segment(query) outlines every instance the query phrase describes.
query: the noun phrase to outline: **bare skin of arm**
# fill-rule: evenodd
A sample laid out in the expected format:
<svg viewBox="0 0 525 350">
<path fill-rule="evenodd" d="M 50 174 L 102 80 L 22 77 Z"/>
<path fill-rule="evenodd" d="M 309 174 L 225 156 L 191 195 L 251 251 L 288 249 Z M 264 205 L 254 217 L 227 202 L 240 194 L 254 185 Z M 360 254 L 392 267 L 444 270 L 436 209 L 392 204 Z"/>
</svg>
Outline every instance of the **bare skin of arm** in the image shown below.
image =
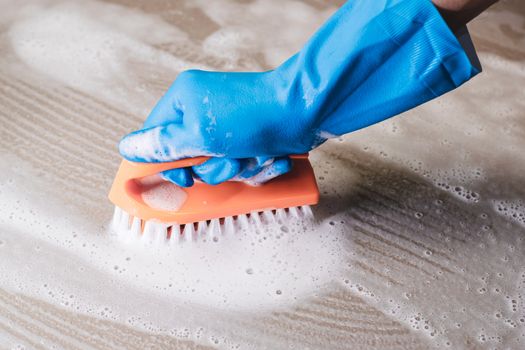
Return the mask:
<svg viewBox="0 0 525 350">
<path fill-rule="evenodd" d="M 442 16 L 452 30 L 454 31 L 465 25 L 484 11 L 499 0 L 433 0 L 433 4 L 437 7 Z"/>
</svg>

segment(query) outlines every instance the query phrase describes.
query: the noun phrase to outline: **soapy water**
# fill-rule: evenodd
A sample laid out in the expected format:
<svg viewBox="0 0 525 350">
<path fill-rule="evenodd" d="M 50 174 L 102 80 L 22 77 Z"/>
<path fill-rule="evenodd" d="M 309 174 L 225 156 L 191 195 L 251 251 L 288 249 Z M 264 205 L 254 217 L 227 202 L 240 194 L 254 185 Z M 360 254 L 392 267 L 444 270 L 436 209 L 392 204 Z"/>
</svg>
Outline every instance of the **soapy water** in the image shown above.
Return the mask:
<svg viewBox="0 0 525 350">
<path fill-rule="evenodd" d="M 118 321 L 125 320 L 134 326 L 156 331 L 184 327 L 192 328 L 204 325 L 206 329 L 225 331 L 214 322 L 229 314 L 259 315 L 300 305 L 329 291 L 334 282 L 339 283 L 392 316 L 405 322 L 414 330 L 436 340 L 436 344 L 460 344 L 464 333 L 478 335 L 482 344 L 503 344 L 508 342 L 508 332 L 514 328 L 518 334 L 523 328 L 525 271 L 520 261 L 524 250 L 523 237 L 506 238 L 493 231 L 497 221 L 486 214 L 479 217 L 481 235 L 466 240 L 457 256 L 452 255 L 451 235 L 446 225 L 441 226 L 447 234 L 441 237 L 442 244 L 431 241 L 411 242 L 403 246 L 403 240 L 385 241 L 389 236 L 373 229 L 374 221 L 359 220 L 359 210 L 322 219 L 322 210 L 313 210 L 317 217 L 314 222 L 295 220 L 291 217 L 261 226 L 236 224 L 236 232 L 212 238 L 202 234 L 190 242 L 152 244 L 143 240 L 123 240 L 108 233 L 108 229 L 67 207 L 52 193 L 59 190 L 33 180 L 31 170 L 19 163 L 10 169 L 2 169 L 0 221 L 8 234 L 1 235 L 5 263 L 0 269 L 4 278 L 3 287 L 36 296 L 76 311 Z M 433 202 L 432 207 L 447 212 L 447 199 Z M 435 309 L 442 297 L 450 295 L 443 310 Z M 432 215 L 427 207 L 426 214 L 417 212 L 413 215 L 420 220 Z M 399 247 L 404 255 L 393 255 L 388 246 Z M 422 257 L 399 265 L 400 261 L 415 254 Z M 479 260 L 480 254 L 488 254 L 499 259 Z M 362 257 L 369 265 L 367 269 L 361 271 Z M 481 321 L 472 315 L 486 315 L 491 317 Z M 462 256 L 469 256 L 472 262 L 456 260 Z M 158 314 L 164 306 L 174 312 Z M 150 301 L 139 308 L 143 295 Z M 93 291 L 101 283 L 105 284 L 103 291 Z M 24 188 L 28 191 L 21 197 L 19 188 Z M 373 256 L 377 249 L 380 256 L 379 261 Z M 508 276 L 519 276 L 517 283 Z M 380 245 L 372 245 L 373 240 L 380 240 Z M 422 250 L 416 254 L 411 245 Z M 372 188 L 381 188 L 380 182 Z M 23 252 L 29 249 L 31 257 Z M 24 266 L 22 274 L 18 266 Z"/>
<path fill-rule="evenodd" d="M 114 235 L 109 229 L 73 210 L 54 195 L 60 190 L 30 179 L 31 170 L 18 162 L 11 170 L 2 169 L 0 188 L 0 222 L 2 226 L 0 252 L 4 262 L 0 268 L 2 276 L 2 288 L 37 297 L 70 310 L 124 323 L 150 331 L 167 333 L 187 338 L 178 331 L 185 328 L 196 339 L 197 330 L 203 328 L 199 333 L 210 334 L 221 339 L 221 345 L 229 342 L 218 335 L 228 336 L 231 320 L 264 315 L 272 311 L 285 309 L 326 291 L 344 265 L 340 247 L 341 234 L 331 230 L 327 222 L 327 230 L 316 231 L 308 220 L 284 218 L 257 228 L 236 223 L 234 232 L 226 233 L 213 237 L 200 234 L 191 241 L 180 241 L 176 244 L 153 242 L 137 239 L 128 239 Z M 19 194 L 20 187 L 28 190 L 24 196 Z"/>
<path fill-rule="evenodd" d="M 523 63 L 481 52 L 485 73 L 462 89 L 403 116 L 328 143 L 312 155 L 322 194 L 322 203 L 314 209 L 314 222 L 292 220 L 259 227 L 242 227 L 234 234 L 169 245 L 146 244 L 142 241 L 125 242 L 107 232 L 113 206 L 104 198 L 119 157 L 103 157 L 121 136 L 92 124 L 102 124 L 113 111 L 99 109 L 72 120 L 82 123 L 82 130 L 112 138 L 109 146 L 93 148 L 76 133 L 63 128 L 61 138 L 44 128 L 32 131 L 46 140 L 39 149 L 25 138 L 2 137 L 2 163 L 11 165 L 0 169 L 0 224 L 1 288 L 45 300 L 60 307 L 162 333 L 202 340 L 202 333 L 209 335 L 210 344 L 242 343 L 237 333 L 251 332 L 259 337 L 271 337 L 262 327 L 259 334 L 248 320 L 284 310 L 289 311 L 317 302 L 338 285 L 416 334 L 430 348 L 519 348 L 524 338 L 525 251 L 522 225 L 523 200 L 523 117 L 523 89 L 516 89 L 516 80 L 524 81 Z M 127 120 L 126 114 L 144 116 L 180 70 L 188 68 L 261 69 L 273 66 L 292 54 L 334 8 L 319 9 L 296 1 L 208 2 L 183 2 L 186 7 L 195 9 L 215 24 L 203 29 L 200 40 L 180 26 L 156 15 L 96 1 L 74 2 L 30 2 L 3 18 L 2 45 L 12 48 L 2 59 L 2 72 L 11 68 L 27 81 L 68 86 L 126 112 L 117 116 Z M 79 169 L 94 167 L 108 179 L 86 183 L 92 176 L 69 177 L 67 172 L 49 168 L 42 172 L 38 159 L 61 151 L 59 146 L 78 143 Z M 1 119 L 5 126 L 15 118 L 26 127 L 29 116 L 40 114 L 38 109 Z M 80 192 L 87 186 L 96 198 L 96 206 L 73 190 L 64 188 L 65 183 Z M 290 23 L 279 38 L 269 34 L 280 23 Z M 17 157 L 25 148 L 32 152 L 27 165 Z M 165 207 L 165 197 L 151 196 L 150 203 Z M 129 131 L 139 126 L 141 117 L 125 125 Z M 50 88 L 48 101 L 58 98 Z M 52 179 L 53 170 L 65 178 Z M 20 95 L 21 105 L 31 103 Z"/>
<path fill-rule="evenodd" d="M 2 189 L 2 221 L 14 226 L 37 226 L 38 230 L 28 229 L 27 233 L 38 240 L 51 240 L 55 244 L 123 282 L 139 287 L 172 300 L 204 305 L 221 309 L 257 309 L 262 310 L 288 304 L 323 289 L 342 266 L 339 244 L 340 235 L 328 232 L 317 233 L 307 222 L 291 217 L 261 226 L 254 230 L 251 226 L 236 225 L 235 232 L 214 238 L 202 236 L 190 243 L 184 242 L 176 245 L 162 244 L 152 245 L 140 240 L 126 240 L 124 245 L 121 237 L 108 235 L 109 229 L 99 233 L 96 223 L 79 223 L 67 218 L 75 213 L 63 212 L 60 224 L 52 225 L 57 211 L 61 210 L 60 203 L 54 203 L 52 198 L 45 198 L 46 206 L 57 210 L 48 217 L 43 214 L 41 199 L 28 196 L 21 200 L 15 192 L 18 186 L 28 187 L 18 182 L 21 177 L 17 174 L 10 174 L 8 178 L 17 177 L 17 183 Z M 10 210 L 9 205 L 15 201 L 17 206 Z"/>
<path fill-rule="evenodd" d="M 525 226 L 525 204 L 522 199 L 512 201 L 510 200 L 494 200 L 494 206 L 498 213 L 514 221 L 523 226 Z"/>
<path fill-rule="evenodd" d="M 299 1 L 257 0 L 245 4 L 228 1 L 220 1 L 210 2 L 205 0 L 191 1 L 192 6 L 197 6 L 204 11 L 209 18 L 219 24 L 220 28 L 207 37 L 203 43 L 203 50 L 213 55 L 223 55 L 229 62 L 226 68 L 233 68 L 238 67 L 239 63 L 251 57 L 257 52 L 261 52 L 264 56 L 264 60 L 267 66 L 276 67 L 289 58 L 291 51 L 300 49 L 302 43 L 306 42 L 313 33 L 336 9 L 333 5 L 321 10 Z M 275 28 L 281 28 L 285 22 L 287 30 L 280 30 L 278 35 L 267 35 L 275 32 Z M 257 70 L 257 64 L 250 63 L 252 70 Z M 252 25 L 257 22 L 257 26 Z"/>
<path fill-rule="evenodd" d="M 192 45 L 188 42 L 187 35 L 156 16 L 142 16 L 137 12 L 116 5 L 104 4 L 102 12 L 98 2 L 88 1 L 82 4 L 56 1 L 45 3 L 35 2 L 22 7 L 7 33 L 8 38 L 16 54 L 26 65 L 39 72 L 50 75 L 55 79 L 65 84 L 104 98 L 117 105 L 125 105 L 132 114 L 147 115 L 148 111 L 144 108 L 145 102 L 149 106 L 158 98 L 158 94 L 152 94 L 147 82 L 134 75 L 134 66 L 141 66 L 146 68 L 153 79 L 168 84 L 173 80 L 177 72 L 185 69 L 196 68 L 207 69 L 207 65 L 182 59 L 158 49 L 168 42 L 175 40 L 182 45 L 188 46 L 188 55 L 192 54 Z"/>
</svg>

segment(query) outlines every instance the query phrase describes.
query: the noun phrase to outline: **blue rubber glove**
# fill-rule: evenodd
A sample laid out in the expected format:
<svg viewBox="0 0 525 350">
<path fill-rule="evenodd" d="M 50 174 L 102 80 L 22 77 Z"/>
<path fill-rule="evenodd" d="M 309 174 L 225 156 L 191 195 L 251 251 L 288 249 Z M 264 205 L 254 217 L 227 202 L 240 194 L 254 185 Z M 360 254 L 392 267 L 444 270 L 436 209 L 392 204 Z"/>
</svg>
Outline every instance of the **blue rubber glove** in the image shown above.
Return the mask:
<svg viewBox="0 0 525 350">
<path fill-rule="evenodd" d="M 291 161 L 285 156 L 308 152 L 330 138 L 368 126 L 398 114 L 452 90 L 471 78 L 480 71 L 471 61 L 456 38 L 429 0 L 352 0 L 341 7 L 308 42 L 301 51 L 274 70 L 260 73 L 232 73 L 197 71 L 182 72 L 148 117 L 143 129 L 127 135 L 120 143 L 120 153 L 128 160 L 142 162 L 163 162 L 204 155 L 214 157 L 204 164 L 188 169 L 170 170 L 162 174 L 165 178 L 182 186 L 191 186 L 194 177 L 213 185 L 228 180 L 247 181 L 255 185 L 291 170 Z"/>
</svg>

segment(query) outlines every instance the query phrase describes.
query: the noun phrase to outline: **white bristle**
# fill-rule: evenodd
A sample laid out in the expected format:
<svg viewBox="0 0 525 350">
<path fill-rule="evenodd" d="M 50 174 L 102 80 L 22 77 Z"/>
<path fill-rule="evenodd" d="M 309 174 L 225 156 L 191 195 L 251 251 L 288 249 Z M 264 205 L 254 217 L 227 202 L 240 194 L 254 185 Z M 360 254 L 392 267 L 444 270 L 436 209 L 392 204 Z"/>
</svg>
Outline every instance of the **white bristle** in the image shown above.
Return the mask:
<svg viewBox="0 0 525 350">
<path fill-rule="evenodd" d="M 253 212 L 251 213 L 250 214 L 250 223 L 256 226 L 256 227 L 260 227 L 262 224 L 260 214 L 257 212 Z"/>
<path fill-rule="evenodd" d="M 220 220 L 218 219 L 213 219 L 208 226 L 207 234 L 213 238 L 219 236 L 221 233 L 221 229 Z"/>
<path fill-rule="evenodd" d="M 306 205 L 304 206 L 287 208 L 287 209 L 266 210 L 261 212 L 253 212 L 249 214 L 241 214 L 235 217 L 227 217 L 220 219 L 213 219 L 209 221 L 201 221 L 195 224 L 189 223 L 182 226 L 176 223 L 163 223 L 152 221 L 147 221 L 143 222 L 140 218 L 131 216 L 125 211 L 119 207 L 115 207 L 111 225 L 111 229 L 126 240 L 133 240 L 137 239 L 143 243 L 162 245 L 170 241 L 169 245 L 176 245 L 182 242 L 192 242 L 201 237 L 211 241 L 217 241 L 219 236 L 226 236 L 234 234 L 237 229 L 247 227 L 262 227 L 267 224 L 284 223 L 288 220 L 293 219 L 310 220 L 314 217 L 310 206 Z"/>
<path fill-rule="evenodd" d="M 308 219 L 313 219 L 313 213 L 310 206 L 309 205 L 305 205 L 300 207 L 300 211 L 302 212 L 303 217 L 307 218 Z"/>
<path fill-rule="evenodd" d="M 185 242 L 192 242 L 194 238 L 195 232 L 194 225 L 191 223 L 184 225 L 184 229 L 182 233 L 183 238 Z"/>
<path fill-rule="evenodd" d="M 112 229 L 116 231 L 118 228 L 120 223 L 120 219 L 122 214 L 122 209 L 119 207 L 115 206 L 115 208 L 111 224 Z"/>
<path fill-rule="evenodd" d="M 120 218 L 120 222 L 119 227 L 122 229 L 129 230 L 129 224 L 130 216 L 127 212 L 123 211 L 122 210 L 122 214 Z"/>
<path fill-rule="evenodd" d="M 276 215 L 277 220 L 281 223 L 285 222 L 287 219 L 287 215 L 285 210 L 283 209 L 277 209 L 276 212 L 275 217 Z"/>
<path fill-rule="evenodd" d="M 263 218 L 265 223 L 268 224 L 272 223 L 276 221 L 275 215 L 274 215 L 273 211 L 269 210 L 262 212 L 262 216 Z"/>
<path fill-rule="evenodd" d="M 289 215 L 294 218 L 299 218 L 300 214 L 297 207 L 290 207 L 288 210 Z"/>
<path fill-rule="evenodd" d="M 246 227 L 249 226 L 248 218 L 246 214 L 242 214 L 237 216 L 237 219 L 239 223 L 242 227 Z"/>
<path fill-rule="evenodd" d="M 142 239 L 146 240 L 154 236 L 155 234 L 156 227 L 157 223 L 150 221 L 146 221 L 144 227 L 144 229 L 142 233 Z"/>
<path fill-rule="evenodd" d="M 129 214 L 120 208 L 116 206 L 113 218 L 112 227 L 113 231 L 118 233 L 126 238 L 130 237 L 129 230 Z"/>
<path fill-rule="evenodd" d="M 142 220 L 136 217 L 134 217 L 133 216 L 131 225 L 130 230 L 131 235 L 138 237 L 142 236 L 141 235 L 142 229 L 141 224 L 142 226 Z"/>
<path fill-rule="evenodd" d="M 233 217 L 226 217 L 224 220 L 224 234 L 229 235 L 229 234 L 233 234 L 235 230 Z"/>
<path fill-rule="evenodd" d="M 206 221 L 199 221 L 197 227 L 197 233 L 196 231 L 197 236 L 205 235 L 207 231 L 208 226 Z"/>
<path fill-rule="evenodd" d="M 181 236 L 181 234 L 180 225 L 176 224 L 173 224 L 171 227 L 170 243 L 173 244 L 178 244 L 180 240 Z"/>
<path fill-rule="evenodd" d="M 150 221 L 145 222 L 144 230 L 142 234 L 141 241 L 146 244 L 163 244 L 167 239 L 168 229 L 168 225 L 161 223 L 154 222 Z"/>
</svg>

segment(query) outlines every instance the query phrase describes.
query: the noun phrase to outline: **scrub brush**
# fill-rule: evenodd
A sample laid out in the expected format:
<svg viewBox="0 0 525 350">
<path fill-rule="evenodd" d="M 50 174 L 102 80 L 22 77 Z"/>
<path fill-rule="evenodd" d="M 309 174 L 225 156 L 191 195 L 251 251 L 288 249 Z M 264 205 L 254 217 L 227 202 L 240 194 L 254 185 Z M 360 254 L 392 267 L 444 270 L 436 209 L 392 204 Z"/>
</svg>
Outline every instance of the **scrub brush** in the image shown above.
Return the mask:
<svg viewBox="0 0 525 350">
<path fill-rule="evenodd" d="M 183 202 L 176 210 L 164 210 L 152 207 L 146 203 L 144 195 L 147 189 L 145 180 L 165 170 L 203 164 L 209 157 L 199 157 L 164 163 L 135 163 L 123 159 L 109 194 L 109 200 L 116 205 L 111 229 L 128 239 L 138 238 L 148 242 L 164 242 L 193 241 L 203 236 L 216 240 L 218 235 L 233 233 L 241 226 L 262 225 L 273 222 L 285 223 L 291 217 L 305 219 L 313 217 L 309 206 L 318 203 L 319 193 L 314 174 L 307 155 L 292 155 L 293 166 L 290 172 L 259 186 L 251 186 L 242 182 L 228 181 L 215 186 L 199 182 L 188 188 L 176 188 L 182 192 Z"/>
</svg>

